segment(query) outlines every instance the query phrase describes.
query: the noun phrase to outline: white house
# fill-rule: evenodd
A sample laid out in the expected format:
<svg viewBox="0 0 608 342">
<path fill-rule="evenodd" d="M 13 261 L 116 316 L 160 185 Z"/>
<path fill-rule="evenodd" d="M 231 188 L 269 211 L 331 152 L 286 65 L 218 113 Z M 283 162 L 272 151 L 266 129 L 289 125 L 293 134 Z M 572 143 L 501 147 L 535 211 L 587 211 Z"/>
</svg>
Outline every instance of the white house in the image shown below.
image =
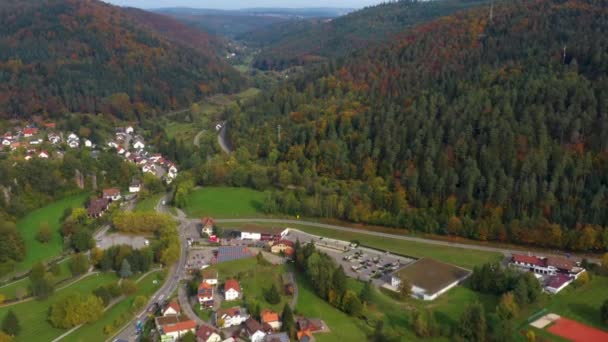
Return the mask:
<svg viewBox="0 0 608 342">
<path fill-rule="evenodd" d="M 109 188 L 103 190 L 103 198 L 113 201 L 119 201 L 121 198 L 121 194 L 120 189 L 116 188 Z"/>
<path fill-rule="evenodd" d="M 143 141 L 141 140 L 135 140 L 133 144 L 133 148 L 136 149 L 141 149 L 145 148 L 145 145 Z"/>
<path fill-rule="evenodd" d="M 230 279 L 225 282 L 224 286 L 225 300 L 227 301 L 231 301 L 236 300 L 239 298 L 241 290 L 240 285 L 237 280 L 233 279 Z"/>
<path fill-rule="evenodd" d="M 111 148 L 118 148 L 118 146 L 119 146 L 117 142 L 113 141 L 111 141 L 106 144 Z"/>
<path fill-rule="evenodd" d="M 261 311 L 260 315 L 261 323 L 264 324 L 268 324 L 274 331 L 278 331 L 281 327 L 282 326 L 282 322 L 280 321 L 279 314 L 276 312 L 269 309 L 265 309 Z"/>
<path fill-rule="evenodd" d="M 11 144 L 11 140 L 7 139 L 3 139 L 2 141 L 2 145 L 5 146 L 10 146 Z"/>
<path fill-rule="evenodd" d="M 71 148 L 75 148 L 79 147 L 79 141 L 77 140 L 68 140 L 68 146 Z"/>
<path fill-rule="evenodd" d="M 162 312 L 163 317 L 164 316 L 177 315 L 181 313 L 181 309 L 177 301 L 171 301 L 167 306 Z"/>
<path fill-rule="evenodd" d="M 233 326 L 237 326 L 241 324 L 246 321 L 249 317 L 246 310 L 247 309 L 236 307 L 232 308 L 226 309 L 220 309 L 216 311 L 215 318 L 215 322 L 217 327 L 223 328 L 227 328 Z M 219 323 L 223 323 L 220 327 Z"/>
<path fill-rule="evenodd" d="M 245 329 L 247 333 L 247 334 L 252 342 L 263 342 L 264 338 L 266 334 L 263 330 L 262 325 L 256 320 L 250 317 L 245 322 Z"/>
<path fill-rule="evenodd" d="M 160 316 L 155 318 L 155 321 L 157 329 L 161 334 L 161 340 L 169 339 L 175 341 L 179 339 L 184 335 L 189 332 L 194 333 L 196 328 L 196 322 L 190 319 L 184 315 L 170 315 L 168 316 Z"/>
<path fill-rule="evenodd" d="M 123 147 L 119 147 L 117 150 L 118 155 L 119 154 L 123 154 L 125 153 L 125 149 Z"/>
<path fill-rule="evenodd" d="M 204 282 L 210 285 L 217 285 L 218 283 L 218 272 L 213 270 L 205 270 L 207 271 L 203 271 L 202 276 L 203 282 Z"/>
<path fill-rule="evenodd" d="M 36 139 L 31 141 L 28 143 L 31 145 L 38 145 L 42 143 L 42 140 L 40 139 Z"/>
<path fill-rule="evenodd" d="M 213 286 L 203 281 L 199 285 L 197 294 L 199 303 L 199 305 L 206 307 L 213 307 L 214 303 L 214 290 Z"/>
<path fill-rule="evenodd" d="M 61 140 L 60 136 L 52 133 L 48 135 L 48 139 L 52 144 L 56 144 L 60 142 Z"/>
<path fill-rule="evenodd" d="M 42 151 L 38 153 L 38 156 L 39 158 L 48 159 L 50 155 L 49 154 L 47 151 Z"/>
<path fill-rule="evenodd" d="M 139 180 L 133 180 L 130 185 L 129 188 L 129 192 L 132 193 L 136 193 L 140 191 L 141 189 L 141 184 Z"/>
<path fill-rule="evenodd" d="M 79 140 L 79 138 L 76 134 L 72 133 L 71 132 L 68 136 L 68 140 Z"/>
<path fill-rule="evenodd" d="M 84 142 L 84 146 L 89 148 L 93 147 L 93 144 L 89 139 L 85 139 Z"/>
<path fill-rule="evenodd" d="M 134 128 L 132 126 L 128 126 L 125 130 L 125 133 L 130 134 L 132 134 L 134 132 Z"/>
</svg>

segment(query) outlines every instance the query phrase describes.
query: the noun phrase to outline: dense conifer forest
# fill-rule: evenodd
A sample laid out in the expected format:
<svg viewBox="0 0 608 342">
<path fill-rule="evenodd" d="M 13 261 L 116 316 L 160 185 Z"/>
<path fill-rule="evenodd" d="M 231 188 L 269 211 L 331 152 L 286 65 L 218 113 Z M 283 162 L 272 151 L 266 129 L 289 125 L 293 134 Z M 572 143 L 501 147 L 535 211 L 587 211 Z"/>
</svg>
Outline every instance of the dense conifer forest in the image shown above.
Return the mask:
<svg viewBox="0 0 608 342">
<path fill-rule="evenodd" d="M 407 29 L 382 46 L 363 50 L 342 61 L 326 63 L 256 99 L 254 103 L 229 112 L 229 134 L 236 149 L 235 159 L 245 166 L 252 162 L 250 185 L 261 189 L 275 183 L 284 190 L 274 191 L 265 205 L 265 211 L 344 219 L 352 221 L 403 227 L 423 232 L 461 236 L 481 240 L 505 241 L 584 251 L 608 250 L 608 192 L 608 2 L 601 0 L 521 0 L 495 3 L 490 16 L 490 6 L 467 10 Z M 242 170 L 234 166 L 226 174 L 220 162 L 205 166 L 203 182 L 242 183 Z"/>
</svg>

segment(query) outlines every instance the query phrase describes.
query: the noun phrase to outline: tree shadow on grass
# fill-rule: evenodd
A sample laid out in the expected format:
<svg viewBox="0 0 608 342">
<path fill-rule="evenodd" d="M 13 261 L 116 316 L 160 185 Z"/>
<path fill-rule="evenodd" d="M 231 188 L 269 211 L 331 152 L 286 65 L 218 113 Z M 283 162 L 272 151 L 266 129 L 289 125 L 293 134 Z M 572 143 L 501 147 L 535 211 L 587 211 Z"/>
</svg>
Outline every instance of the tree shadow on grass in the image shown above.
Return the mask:
<svg viewBox="0 0 608 342">
<path fill-rule="evenodd" d="M 254 208 L 257 213 L 263 213 L 263 203 L 257 200 L 250 200 L 249 202 L 250 206 Z"/>
<path fill-rule="evenodd" d="M 598 310 L 587 304 L 577 303 L 573 303 L 568 306 L 569 310 L 578 316 L 583 318 L 589 322 L 596 324 L 599 324 L 598 320 L 596 316 L 599 316 Z M 572 317 L 573 320 L 577 318 Z M 584 322 L 580 323 L 588 324 Z"/>
</svg>

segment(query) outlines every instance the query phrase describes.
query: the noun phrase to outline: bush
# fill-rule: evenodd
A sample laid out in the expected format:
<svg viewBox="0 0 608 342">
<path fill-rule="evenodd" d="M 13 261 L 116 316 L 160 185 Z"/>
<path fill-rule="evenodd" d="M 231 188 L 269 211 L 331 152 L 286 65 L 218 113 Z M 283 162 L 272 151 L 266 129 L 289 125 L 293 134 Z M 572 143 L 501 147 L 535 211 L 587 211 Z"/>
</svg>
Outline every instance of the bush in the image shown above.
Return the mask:
<svg viewBox="0 0 608 342">
<path fill-rule="evenodd" d="M 52 239 L 52 235 L 53 233 L 51 228 L 49 224 L 45 222 L 40 224 L 39 229 L 36 235 L 36 240 L 40 242 L 41 243 L 47 243 Z"/>
</svg>

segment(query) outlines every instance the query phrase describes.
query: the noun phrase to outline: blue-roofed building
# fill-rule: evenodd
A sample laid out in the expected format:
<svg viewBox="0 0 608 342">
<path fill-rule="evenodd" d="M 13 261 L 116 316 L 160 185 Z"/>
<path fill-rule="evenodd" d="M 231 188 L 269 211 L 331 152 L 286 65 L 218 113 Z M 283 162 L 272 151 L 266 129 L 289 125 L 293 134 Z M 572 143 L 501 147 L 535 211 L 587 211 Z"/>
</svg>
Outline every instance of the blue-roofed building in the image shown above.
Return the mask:
<svg viewBox="0 0 608 342">
<path fill-rule="evenodd" d="M 218 248 L 216 259 L 217 263 L 236 260 L 253 257 L 253 253 L 249 249 L 248 247 L 242 246 L 222 246 Z"/>
</svg>

